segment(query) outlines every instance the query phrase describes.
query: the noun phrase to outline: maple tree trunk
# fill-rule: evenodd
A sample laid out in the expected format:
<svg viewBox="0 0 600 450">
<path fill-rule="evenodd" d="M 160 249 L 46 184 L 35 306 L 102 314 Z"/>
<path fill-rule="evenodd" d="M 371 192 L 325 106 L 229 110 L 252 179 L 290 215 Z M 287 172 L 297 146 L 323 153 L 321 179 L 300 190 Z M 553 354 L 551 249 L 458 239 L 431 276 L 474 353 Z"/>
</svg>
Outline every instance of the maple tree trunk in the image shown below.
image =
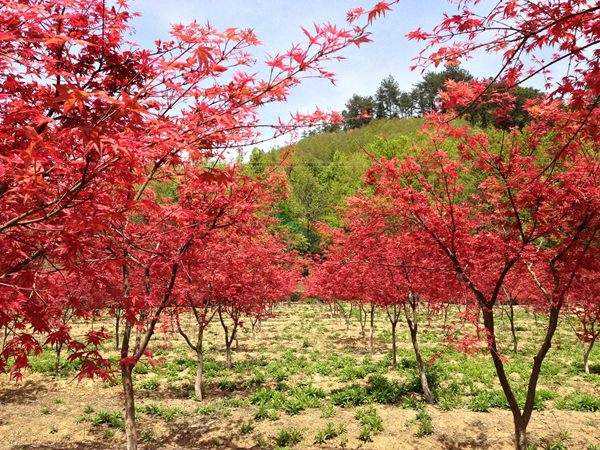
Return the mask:
<svg viewBox="0 0 600 450">
<path fill-rule="evenodd" d="M 392 338 L 392 364 L 395 369 L 397 366 L 397 325 L 399 318 L 399 314 L 397 305 L 393 305 L 392 313 L 391 314 L 388 306 L 387 310 L 387 314 L 391 324 Z"/>
<path fill-rule="evenodd" d="M 347 316 L 342 304 L 341 303 L 337 303 L 338 307 L 343 318 L 346 324 L 346 329 L 349 330 L 350 320 L 351 309 Z"/>
<path fill-rule="evenodd" d="M 366 314 L 364 310 L 363 306 L 361 303 L 359 310 L 359 321 L 361 328 L 361 338 L 363 339 L 365 338 L 366 318 Z"/>
<path fill-rule="evenodd" d="M 236 338 L 236 334 L 238 323 L 238 316 L 233 317 L 234 324 L 230 335 L 229 333 L 229 329 L 222 315 L 221 309 L 218 313 L 219 314 L 219 318 L 224 331 L 225 338 L 226 356 L 226 364 L 228 368 L 232 368 L 232 361 L 231 346 L 233 342 Z"/>
<path fill-rule="evenodd" d="M 427 403 L 434 404 L 434 399 L 427 378 L 426 367 L 422 357 L 418 340 L 418 325 L 416 313 L 416 299 L 414 295 L 410 294 L 408 303 L 412 312 L 409 314 L 405 304 L 404 308 L 411 339 L 417 365 L 423 395 Z"/>
<path fill-rule="evenodd" d="M 125 429 L 127 450 L 137 450 L 137 428 L 135 420 L 135 411 L 134 394 L 132 376 L 132 372 L 133 366 L 129 365 L 122 365 L 121 371 L 125 402 Z"/>
<path fill-rule="evenodd" d="M 61 352 L 63 347 L 63 343 L 62 342 L 58 344 L 57 343 L 56 352 L 56 359 L 54 371 L 55 376 L 58 377 L 59 375 L 61 365 L 60 362 Z"/>
<path fill-rule="evenodd" d="M 515 326 L 514 319 L 514 306 L 512 300 L 509 300 L 509 316 L 508 314 L 510 324 L 511 332 L 513 343 L 513 349 L 514 353 L 518 353 L 518 343 Z"/>
<path fill-rule="evenodd" d="M 127 450 L 137 450 L 137 427 L 135 419 L 135 410 L 134 391 L 132 375 L 134 365 L 130 364 L 121 364 L 121 380 L 123 389 L 125 406 L 125 424 L 126 446 Z M 132 324 L 126 320 L 121 349 L 121 358 L 125 358 L 129 356 L 129 348 L 132 328 Z"/>
<path fill-rule="evenodd" d="M 585 350 L 584 350 L 583 354 L 583 358 L 584 372 L 587 374 L 591 373 L 590 372 L 589 358 L 594 345 L 596 340 L 599 336 L 600 332 L 596 334 L 595 334 Z"/>
<path fill-rule="evenodd" d="M 203 367 L 204 363 L 203 359 L 203 327 L 199 327 L 197 344 L 196 345 L 197 369 L 196 374 L 195 385 L 194 383 L 195 394 L 198 400 L 203 401 Z"/>
<path fill-rule="evenodd" d="M 118 309 L 115 312 L 115 349 L 119 351 L 120 339 L 120 327 L 121 315 L 121 311 L 122 310 Z"/>
<path fill-rule="evenodd" d="M 397 367 L 397 347 L 396 330 L 397 322 L 392 322 L 392 364 L 394 368 Z"/>
<path fill-rule="evenodd" d="M 449 305 L 446 305 L 444 309 L 444 316 L 443 327 L 445 331 L 447 326 L 448 313 Z"/>
<path fill-rule="evenodd" d="M 372 303 L 370 311 L 370 328 L 369 343 L 369 347 L 371 355 L 374 353 L 374 317 L 375 307 Z"/>
<path fill-rule="evenodd" d="M 488 348 L 496 369 L 497 375 L 513 415 L 513 419 L 515 430 L 515 447 L 520 450 L 527 448 L 527 436 L 526 432 L 533 410 L 536 391 L 542 364 L 552 344 L 552 339 L 557 328 L 561 305 L 555 305 L 550 308 L 549 315 L 549 319 L 544 340 L 535 356 L 528 383 L 525 402 L 522 412 L 521 411 L 507 377 L 501 357 L 496 344 L 494 321 L 494 317 L 492 308 L 482 307 L 483 320 L 488 338 Z"/>
</svg>

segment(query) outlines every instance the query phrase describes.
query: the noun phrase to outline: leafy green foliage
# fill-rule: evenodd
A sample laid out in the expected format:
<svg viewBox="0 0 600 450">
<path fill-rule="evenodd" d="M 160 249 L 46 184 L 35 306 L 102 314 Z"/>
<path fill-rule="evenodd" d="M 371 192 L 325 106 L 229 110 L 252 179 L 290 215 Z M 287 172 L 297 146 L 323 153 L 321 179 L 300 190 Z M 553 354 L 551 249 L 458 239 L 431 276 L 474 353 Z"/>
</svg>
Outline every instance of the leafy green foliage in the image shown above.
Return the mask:
<svg viewBox="0 0 600 450">
<path fill-rule="evenodd" d="M 279 447 L 290 447 L 295 445 L 301 442 L 303 435 L 302 430 L 292 427 L 287 428 L 283 428 L 278 431 L 274 438 L 275 444 Z"/>
<path fill-rule="evenodd" d="M 556 402 L 557 409 L 595 412 L 600 411 L 600 397 L 585 393 L 576 392 Z"/>
<path fill-rule="evenodd" d="M 346 428 L 344 424 L 337 424 L 333 422 L 328 422 L 324 429 L 320 430 L 315 437 L 314 444 L 322 444 L 337 437 L 346 432 Z"/>
<path fill-rule="evenodd" d="M 359 421 L 360 427 L 359 441 L 367 442 L 372 441 L 372 436 L 377 433 L 383 431 L 383 420 L 374 407 L 366 407 L 368 408 L 359 409 L 354 417 Z"/>
<path fill-rule="evenodd" d="M 433 428 L 431 416 L 429 414 L 426 409 L 422 408 L 417 412 L 416 420 L 418 424 L 418 429 L 415 436 L 421 437 L 429 435 L 433 433 Z"/>
</svg>

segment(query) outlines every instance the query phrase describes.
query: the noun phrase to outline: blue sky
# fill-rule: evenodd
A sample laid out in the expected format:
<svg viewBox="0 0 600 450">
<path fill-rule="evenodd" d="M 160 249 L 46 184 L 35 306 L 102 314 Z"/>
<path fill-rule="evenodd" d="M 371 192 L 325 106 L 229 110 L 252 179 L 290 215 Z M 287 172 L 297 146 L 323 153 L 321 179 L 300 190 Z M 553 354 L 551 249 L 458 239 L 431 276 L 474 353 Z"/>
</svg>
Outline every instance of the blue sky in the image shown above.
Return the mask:
<svg viewBox="0 0 600 450">
<path fill-rule="evenodd" d="M 297 111 L 308 112 L 318 106 L 324 109 L 342 110 L 346 100 L 354 93 L 366 95 L 374 93 L 381 79 L 390 74 L 399 82 L 402 89 L 408 90 L 420 77 L 419 71 L 410 71 L 411 59 L 417 55 L 422 44 L 410 41 L 405 37 L 406 33 L 418 27 L 429 29 L 439 21 L 444 11 L 454 12 L 456 7 L 445 0 L 403 0 L 386 17 L 377 21 L 371 29 L 373 42 L 357 48 L 349 48 L 342 54 L 348 59 L 328 65 L 336 73 L 337 82 L 335 86 L 324 80 L 308 80 L 293 92 L 286 104 L 271 105 L 262 114 L 263 120 L 268 122 L 278 117 L 289 117 L 289 113 Z M 167 38 L 170 23 L 195 21 L 208 22 L 220 29 L 231 27 L 254 29 L 263 44 L 258 50 L 259 60 L 267 51 L 271 53 L 288 48 L 291 43 L 305 40 L 300 27 L 329 21 L 344 26 L 346 10 L 356 6 L 371 7 L 376 1 L 354 0 L 136 0 L 131 0 L 131 8 L 141 13 L 141 17 L 134 19 L 135 39 L 146 46 L 151 46 L 155 38 Z M 462 66 L 477 76 L 489 75 L 500 65 L 497 57 L 483 54 Z"/>
</svg>

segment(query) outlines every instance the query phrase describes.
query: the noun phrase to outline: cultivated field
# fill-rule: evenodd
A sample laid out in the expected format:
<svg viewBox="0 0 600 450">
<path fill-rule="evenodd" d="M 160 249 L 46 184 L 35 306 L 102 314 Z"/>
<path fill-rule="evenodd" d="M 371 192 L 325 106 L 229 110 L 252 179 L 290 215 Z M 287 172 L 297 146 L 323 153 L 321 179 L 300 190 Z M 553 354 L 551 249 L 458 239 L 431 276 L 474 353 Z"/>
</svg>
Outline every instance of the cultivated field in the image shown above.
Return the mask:
<svg viewBox="0 0 600 450">
<path fill-rule="evenodd" d="M 421 324 L 420 341 L 431 367 L 430 374 L 437 401 L 434 407 L 421 402 L 412 349 L 405 324 L 399 326 L 399 364 L 395 370 L 390 364 L 391 334 L 385 313 L 377 314 L 373 353 L 369 350 L 368 335 L 363 339 L 356 316 L 347 324 L 341 316 L 332 315 L 330 307 L 314 303 L 294 303 L 278 306 L 273 316 L 252 333 L 249 322 L 240 333 L 232 369 L 225 366 L 222 330 L 217 320 L 210 327 L 206 341 L 206 399 L 200 403 L 193 398 L 195 358 L 178 334 L 160 332 L 152 346 L 157 364 L 139 363 L 135 380 L 140 439 L 144 448 L 363 448 L 367 449 L 418 448 L 513 448 L 512 416 L 506 406 L 489 357 L 484 353 L 468 357 L 452 349 L 444 340 L 443 318 Z M 2 378 L 0 385 L 0 447 L 13 449 L 88 448 L 122 448 L 124 441 L 121 391 L 118 375 L 113 382 L 75 380 L 76 368 L 67 363 L 59 376 L 54 377 L 55 355 L 51 350 L 33 359 L 30 370 L 19 384 Z M 544 364 L 538 394 L 538 405 L 529 428 L 530 441 L 538 448 L 600 449 L 600 351 L 596 348 L 591 357 L 593 373 L 586 375 L 582 370 L 580 347 L 568 322 L 563 318 L 551 352 Z M 523 388 L 539 337 L 531 333 L 544 328 L 532 326 L 536 319 L 518 310 L 519 353 L 513 354 L 506 320 L 499 324 L 511 382 Z"/>
</svg>

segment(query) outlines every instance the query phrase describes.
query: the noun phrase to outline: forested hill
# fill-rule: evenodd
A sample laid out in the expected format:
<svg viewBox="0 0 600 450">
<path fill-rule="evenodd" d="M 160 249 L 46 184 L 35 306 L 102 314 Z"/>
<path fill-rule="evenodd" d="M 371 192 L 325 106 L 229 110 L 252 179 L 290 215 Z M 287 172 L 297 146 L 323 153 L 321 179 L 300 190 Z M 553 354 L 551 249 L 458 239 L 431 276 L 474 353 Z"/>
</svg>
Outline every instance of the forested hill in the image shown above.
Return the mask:
<svg viewBox="0 0 600 450">
<path fill-rule="evenodd" d="M 419 138 L 418 131 L 422 122 L 420 118 L 375 119 L 368 124 L 359 128 L 314 134 L 301 140 L 291 148 L 278 149 L 266 152 L 257 149 L 252 152 L 247 166 L 250 173 L 258 175 L 265 171 L 268 167 L 279 166 L 284 170 L 288 178 L 290 187 L 290 197 L 279 205 L 278 216 L 284 226 L 289 230 L 293 247 L 302 252 L 313 253 L 321 251 L 321 239 L 314 226 L 319 222 L 324 222 L 334 226 L 339 225 L 345 200 L 359 189 L 363 175 L 370 164 L 370 155 L 390 157 L 405 154 Z"/>
</svg>

